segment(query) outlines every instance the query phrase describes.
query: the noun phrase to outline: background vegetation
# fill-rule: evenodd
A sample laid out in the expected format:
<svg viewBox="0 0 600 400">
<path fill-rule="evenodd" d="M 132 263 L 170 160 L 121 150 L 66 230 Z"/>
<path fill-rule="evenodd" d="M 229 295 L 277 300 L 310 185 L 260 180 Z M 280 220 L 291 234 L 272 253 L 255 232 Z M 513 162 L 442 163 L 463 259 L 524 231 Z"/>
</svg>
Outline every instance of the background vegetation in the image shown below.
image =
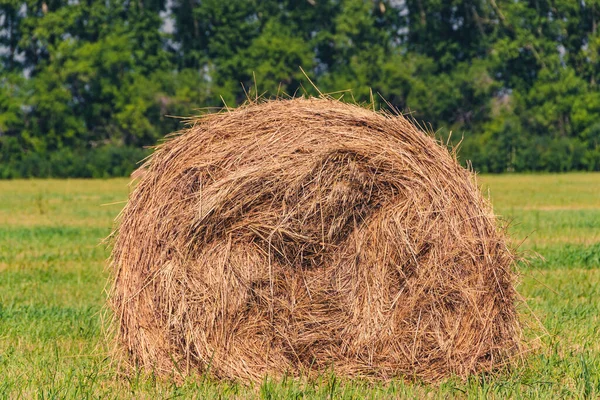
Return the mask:
<svg viewBox="0 0 600 400">
<path fill-rule="evenodd" d="M 541 335 L 539 349 L 524 356 L 524 362 L 493 375 L 472 376 L 469 380 L 447 379 L 438 386 L 406 383 L 399 379 L 385 384 L 341 379 L 333 371 L 312 382 L 299 380 L 265 381 L 260 385 L 246 386 L 194 377 L 177 386 L 173 380 L 157 380 L 147 374 L 124 376 L 118 374 L 104 341 L 101 318 L 105 297 L 107 249 L 98 243 L 110 232 L 113 219 L 122 207 L 128 195 L 128 180 L 17 180 L 0 182 L 0 398 L 137 398 L 246 398 L 261 397 L 266 399 L 335 398 L 357 399 L 368 398 L 486 398 L 595 399 L 600 397 L 600 234 L 600 174 L 520 175 L 483 176 L 484 189 L 489 188 L 496 212 L 513 221 L 512 236 L 516 245 L 527 239 L 521 247 L 533 261 L 520 267 L 522 275 L 518 290 L 544 326 L 545 332 L 527 330 L 527 337 Z M 529 314 L 523 306 L 521 312 L 526 319 Z M 538 252 L 544 259 L 532 256 Z"/>
<path fill-rule="evenodd" d="M 475 168 L 483 172 L 600 170 L 600 0 L 227 0 L 1 0 L 0 5 L 0 177 L 55 176 L 103 176 L 126 175 L 147 152 L 144 148 L 182 125 L 167 115 L 188 116 L 202 107 L 240 104 L 249 96 L 303 93 L 316 94 L 298 67 L 301 66 L 323 93 L 351 89 L 343 98 L 367 102 L 384 98 L 394 107 L 412 114 L 419 121 L 427 121 L 444 139 L 453 130 L 452 142 L 462 141 L 461 159 L 471 160 Z"/>
</svg>

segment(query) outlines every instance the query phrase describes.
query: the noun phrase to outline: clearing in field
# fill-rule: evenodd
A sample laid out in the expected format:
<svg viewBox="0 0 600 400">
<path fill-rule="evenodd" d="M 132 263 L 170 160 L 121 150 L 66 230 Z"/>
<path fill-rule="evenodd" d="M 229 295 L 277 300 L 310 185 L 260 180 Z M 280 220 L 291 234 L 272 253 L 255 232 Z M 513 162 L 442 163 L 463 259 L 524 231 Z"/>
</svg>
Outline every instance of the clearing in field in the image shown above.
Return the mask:
<svg viewBox="0 0 600 400">
<path fill-rule="evenodd" d="M 247 386 L 217 382 L 200 377 L 174 385 L 170 379 L 158 380 L 142 373 L 126 379 L 119 376 L 108 358 L 109 349 L 103 346 L 101 310 L 106 298 L 103 292 L 108 276 L 104 265 L 109 252 L 99 243 L 110 231 L 115 217 L 124 204 L 129 190 L 126 180 L 41 180 L 0 182 L 0 397 L 70 397 L 149 398 L 178 396 L 203 398 L 232 397 L 296 398 L 300 397 L 381 398 L 424 395 L 470 397 L 594 398 L 600 395 L 600 351 L 598 336 L 600 329 L 600 209 L 600 174 L 567 174 L 563 175 L 512 175 L 479 177 L 485 193 L 489 191 L 496 213 L 511 221 L 512 236 L 531 256 L 542 255 L 523 267 L 518 289 L 545 327 L 547 334 L 541 338 L 542 347 L 510 371 L 475 376 L 464 382 L 452 377 L 434 385 L 393 380 L 386 384 L 374 384 L 358 380 L 340 379 L 330 372 L 311 381 L 278 380 Z"/>
</svg>

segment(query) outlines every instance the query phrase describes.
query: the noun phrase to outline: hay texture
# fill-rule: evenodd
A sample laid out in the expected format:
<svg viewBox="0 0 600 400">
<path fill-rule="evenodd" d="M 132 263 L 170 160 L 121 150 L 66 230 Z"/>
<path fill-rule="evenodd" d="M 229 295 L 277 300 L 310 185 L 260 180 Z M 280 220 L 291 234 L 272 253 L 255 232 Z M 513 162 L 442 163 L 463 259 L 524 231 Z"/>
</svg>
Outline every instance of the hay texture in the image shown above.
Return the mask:
<svg viewBox="0 0 600 400">
<path fill-rule="evenodd" d="M 324 98 L 265 101 L 202 117 L 157 148 L 118 221 L 111 260 L 114 279 L 110 295 L 119 346 L 133 363 L 161 373 L 209 373 L 214 377 L 248 382 L 286 374 L 306 376 L 331 369 L 341 376 L 383 379 L 400 376 L 433 381 L 452 374 L 462 376 L 498 367 L 518 351 L 521 333 L 515 309 L 513 258 L 491 210 L 468 171 L 444 148 L 402 116 L 386 114 Z"/>
</svg>

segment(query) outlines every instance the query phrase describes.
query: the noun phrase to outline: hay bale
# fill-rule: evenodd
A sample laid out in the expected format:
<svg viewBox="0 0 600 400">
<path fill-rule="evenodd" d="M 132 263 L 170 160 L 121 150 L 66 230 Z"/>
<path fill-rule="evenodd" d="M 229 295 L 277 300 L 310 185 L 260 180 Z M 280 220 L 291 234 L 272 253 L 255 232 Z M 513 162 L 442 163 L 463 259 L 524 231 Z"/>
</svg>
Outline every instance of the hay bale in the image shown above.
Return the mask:
<svg viewBox="0 0 600 400">
<path fill-rule="evenodd" d="M 433 381 L 451 374 L 462 376 L 497 367 L 518 351 L 521 332 L 515 309 L 513 256 L 488 204 L 481 195 L 470 172 L 461 167 L 446 149 L 401 116 L 394 116 L 331 100 L 314 98 L 264 102 L 198 118 L 192 126 L 159 146 L 147 163 L 147 170 L 125 206 L 115 233 L 112 260 L 114 280 L 109 300 L 116 318 L 117 340 L 135 363 L 162 373 L 208 371 L 217 378 L 257 381 L 266 375 L 309 374 L 332 367 L 341 376 L 369 376 L 382 379 L 403 375 Z"/>
</svg>

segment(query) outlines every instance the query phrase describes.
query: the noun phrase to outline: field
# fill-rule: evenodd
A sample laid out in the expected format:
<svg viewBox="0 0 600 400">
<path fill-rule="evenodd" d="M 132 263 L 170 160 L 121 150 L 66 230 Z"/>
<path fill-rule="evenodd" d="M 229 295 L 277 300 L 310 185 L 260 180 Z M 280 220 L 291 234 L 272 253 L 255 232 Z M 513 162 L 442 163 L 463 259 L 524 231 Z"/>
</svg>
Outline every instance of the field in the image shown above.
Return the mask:
<svg viewBox="0 0 600 400">
<path fill-rule="evenodd" d="M 539 348 L 525 356 L 523 362 L 506 371 L 473 377 L 465 382 L 452 378 L 436 386 L 398 381 L 382 384 L 340 380 L 331 372 L 314 382 L 287 380 L 280 382 L 266 381 L 255 387 L 215 382 L 203 377 L 188 380 L 180 385 L 140 373 L 130 378 L 117 375 L 104 344 L 101 318 L 107 274 L 104 265 L 109 252 L 100 242 L 110 232 L 113 220 L 124 204 L 129 190 L 126 180 L 50 180 L 0 181 L 0 398 L 221 398 L 241 397 L 284 398 L 388 398 L 392 397 L 537 398 L 600 398 L 600 174 L 566 174 L 562 175 L 512 175 L 479 177 L 483 190 L 490 195 L 496 212 L 510 222 L 513 240 L 531 261 L 520 266 L 522 274 L 519 290 L 545 329 L 527 330 L 530 338 L 539 336 Z"/>
</svg>

